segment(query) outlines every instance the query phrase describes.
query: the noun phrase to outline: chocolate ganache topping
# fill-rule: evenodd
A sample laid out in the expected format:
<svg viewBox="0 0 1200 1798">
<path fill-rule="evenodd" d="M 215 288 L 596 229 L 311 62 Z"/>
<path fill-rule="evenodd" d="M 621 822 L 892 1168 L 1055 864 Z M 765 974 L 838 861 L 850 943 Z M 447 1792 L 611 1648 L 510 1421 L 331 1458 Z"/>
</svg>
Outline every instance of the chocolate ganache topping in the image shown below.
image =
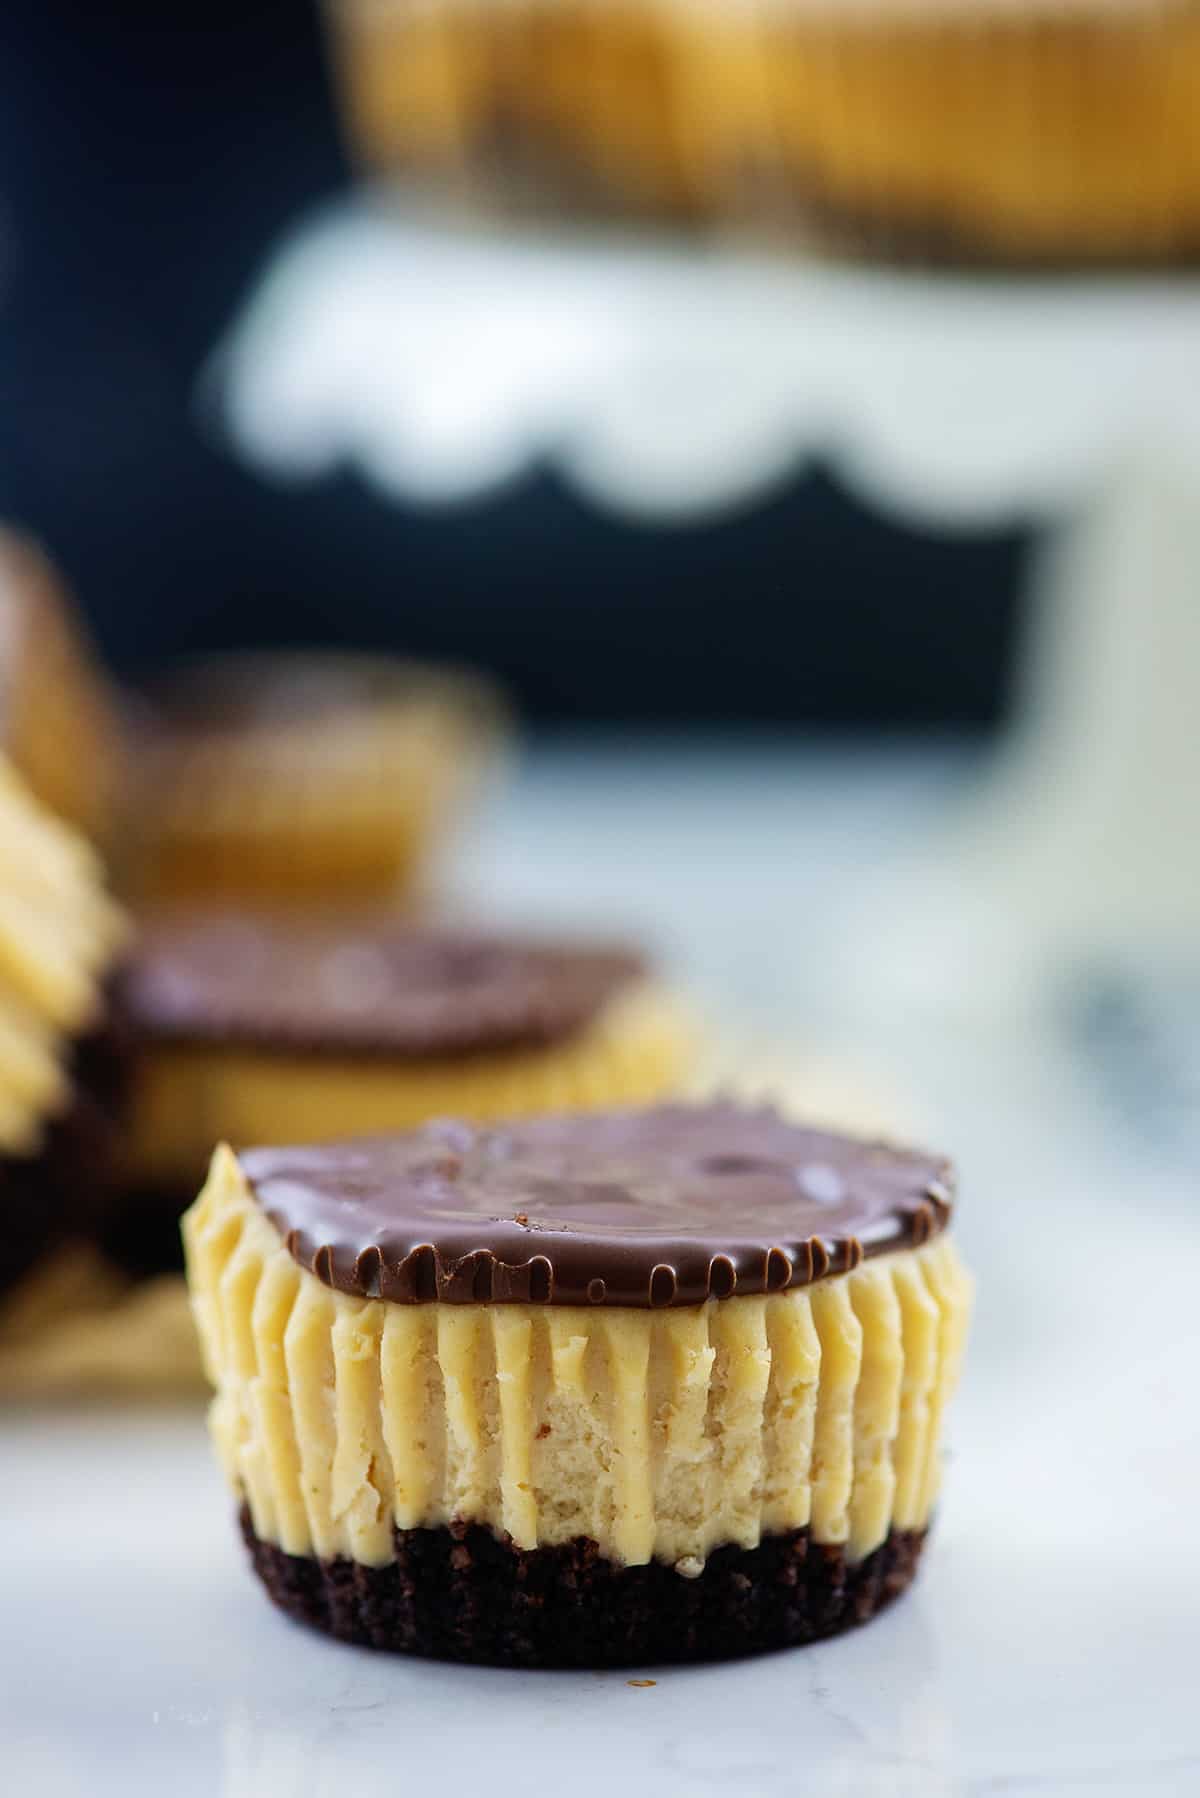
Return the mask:
<svg viewBox="0 0 1200 1798">
<path fill-rule="evenodd" d="M 640 976 L 644 966 L 636 955 L 620 948 L 554 945 L 467 931 L 434 930 L 381 917 L 354 922 L 209 912 L 164 917 L 146 928 L 122 981 L 121 1005 L 141 1033 L 151 1041 L 240 1043 L 283 1051 L 425 1057 L 555 1042 L 588 1025 L 609 999 Z"/>
<path fill-rule="evenodd" d="M 341 1292 L 402 1303 L 520 1302 L 658 1307 L 776 1292 L 855 1267 L 863 1257 L 920 1244 L 947 1223 L 954 1173 L 946 1160 L 801 1127 L 771 1110 L 718 1102 L 632 1111 L 547 1117 L 483 1129 L 447 1120 L 406 1135 L 310 1147 L 253 1150 L 240 1157 L 251 1191 L 300 1264 Z"/>
</svg>

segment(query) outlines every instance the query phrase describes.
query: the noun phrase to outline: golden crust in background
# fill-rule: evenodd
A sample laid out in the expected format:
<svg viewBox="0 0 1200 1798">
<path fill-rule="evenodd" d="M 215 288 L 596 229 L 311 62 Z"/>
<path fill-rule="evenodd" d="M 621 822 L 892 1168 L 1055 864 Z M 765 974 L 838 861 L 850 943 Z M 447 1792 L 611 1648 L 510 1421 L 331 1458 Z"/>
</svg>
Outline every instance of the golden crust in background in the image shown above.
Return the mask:
<svg viewBox="0 0 1200 1798">
<path fill-rule="evenodd" d="M 207 1186 L 185 1221 L 189 1276 L 208 1372 L 217 1389 L 210 1422 L 230 1483 L 248 1505 L 256 1535 L 292 1553 L 381 1565 L 392 1557 L 392 1530 L 479 1522 L 527 1549 L 589 1537 L 605 1557 L 629 1566 L 659 1559 L 690 1575 L 723 1543 L 753 1548 L 765 1534 L 810 1528 L 814 1542 L 844 1544 L 852 1562 L 869 1554 L 890 1531 L 925 1528 L 939 1486 L 941 1417 L 958 1375 L 972 1288 L 948 1238 L 879 1258 L 850 1273 L 771 1297 L 719 1300 L 673 1312 L 486 1304 L 398 1306 L 334 1293 L 297 1265 L 253 1199 L 233 1154 L 222 1148 L 214 1158 Z"/>
<path fill-rule="evenodd" d="M 495 6 L 436 0 L 409 7 L 384 0 L 333 0 L 330 15 L 349 128 L 368 166 L 438 175 L 485 199 L 504 198 L 515 165 L 525 192 L 635 212 L 647 209 L 832 239 L 842 247 L 924 256 L 1040 263 L 1171 261 L 1200 256 L 1200 16 L 1185 4 L 1002 3 L 782 0 L 601 0 Z"/>
</svg>

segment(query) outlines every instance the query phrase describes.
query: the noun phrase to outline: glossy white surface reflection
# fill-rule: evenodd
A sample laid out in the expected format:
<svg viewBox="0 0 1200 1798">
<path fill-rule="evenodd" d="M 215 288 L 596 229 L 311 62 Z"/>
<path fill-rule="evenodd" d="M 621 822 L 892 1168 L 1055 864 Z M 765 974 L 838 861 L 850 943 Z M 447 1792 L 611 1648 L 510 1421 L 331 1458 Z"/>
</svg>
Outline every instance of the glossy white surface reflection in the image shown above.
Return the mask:
<svg viewBox="0 0 1200 1798">
<path fill-rule="evenodd" d="M 1200 1536 L 1197 1531 L 1200 1224 L 1193 1165 L 1104 1113 L 1083 1065 L 1049 1042 L 879 1017 L 871 1051 L 918 1095 L 930 1128 L 959 1156 L 965 1175 L 960 1240 L 981 1281 L 975 1338 L 950 1435 L 954 1454 L 931 1556 L 915 1591 L 868 1628 L 825 1645 L 738 1664 L 693 1670 L 631 1669 L 658 1682 L 639 1690 L 623 1674 L 531 1675 L 392 1660 L 309 1636 L 272 1612 L 247 1573 L 197 1413 L 184 1410 L 10 1412 L 0 1415 L 0 1731 L 4 1790 L 28 1798 L 364 1798 L 400 1793 L 564 1794 L 566 1798 L 792 1798 L 1040 1798 L 1044 1794 L 1180 1795 L 1200 1791 L 1200 1707 L 1196 1703 Z M 864 876 L 885 819 L 902 835 L 953 773 L 951 764 L 775 757 L 734 771 L 646 755 L 633 782 L 627 760 L 534 763 L 459 872 L 515 910 L 540 891 L 542 913 L 582 916 L 621 879 L 632 920 L 658 915 L 663 938 L 714 1004 L 735 1005 L 777 1034 L 779 1012 L 791 1013 L 799 1039 L 836 1043 L 838 1000 L 818 979 L 842 890 Z M 696 874 L 717 811 L 724 850 L 707 883 Z"/>
</svg>

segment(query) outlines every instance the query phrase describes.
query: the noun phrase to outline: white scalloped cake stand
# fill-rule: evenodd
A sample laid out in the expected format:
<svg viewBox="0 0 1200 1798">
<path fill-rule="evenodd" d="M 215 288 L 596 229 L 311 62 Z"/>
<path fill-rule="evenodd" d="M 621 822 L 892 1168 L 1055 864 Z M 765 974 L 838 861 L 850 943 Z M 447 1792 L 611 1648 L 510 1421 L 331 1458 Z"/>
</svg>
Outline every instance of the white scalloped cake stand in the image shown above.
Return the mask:
<svg viewBox="0 0 1200 1798">
<path fill-rule="evenodd" d="M 865 905 L 861 991 L 979 1008 L 1037 1006 L 1074 967 L 1200 944 L 1200 289 L 1196 280 L 970 278 L 883 272 L 612 236 L 516 234 L 451 228 L 411 210 L 363 203 L 331 210 L 287 243 L 214 363 L 211 387 L 238 452 L 273 478 L 306 482 L 349 464 L 383 493 L 448 506 L 549 463 L 598 507 L 674 523 L 743 507 L 820 454 L 877 505 L 945 528 L 1032 516 L 1054 524 L 1042 557 L 1014 728 L 960 821 Z"/>
</svg>

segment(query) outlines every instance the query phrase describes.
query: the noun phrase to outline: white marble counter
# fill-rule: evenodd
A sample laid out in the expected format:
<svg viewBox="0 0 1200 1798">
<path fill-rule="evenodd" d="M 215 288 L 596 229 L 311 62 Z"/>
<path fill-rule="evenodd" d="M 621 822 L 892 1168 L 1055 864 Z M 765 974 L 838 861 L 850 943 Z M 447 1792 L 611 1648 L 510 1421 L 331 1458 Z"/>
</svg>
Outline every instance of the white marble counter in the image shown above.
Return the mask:
<svg viewBox="0 0 1200 1798">
<path fill-rule="evenodd" d="M 931 1555 L 915 1591 L 870 1628 L 827 1644 L 733 1666 L 646 1672 L 657 1684 L 633 1689 L 622 1674 L 529 1675 L 393 1661 L 306 1635 L 270 1611 L 246 1571 L 197 1415 L 172 1409 L 0 1413 L 0 1787 L 26 1798 L 214 1798 L 366 1798 L 404 1792 L 566 1793 L 569 1798 L 762 1798 L 805 1791 L 826 1798 L 1026 1798 L 1026 1794 L 1188 1794 L 1200 1791 L 1198 1430 L 1200 1215 L 1195 1166 L 1108 1111 L 1087 1067 L 1050 1042 L 893 1015 L 848 1018 L 825 974 L 842 904 L 936 807 L 960 775 L 954 758 L 820 753 L 690 761 L 671 755 L 549 757 L 526 767 L 457 871 L 462 886 L 481 881 L 501 909 L 649 921 L 713 1007 L 774 1038 L 788 1022 L 798 1047 L 866 1045 L 869 1078 L 894 1082 L 962 1163 L 961 1241 L 981 1280 L 977 1327 L 951 1434 L 953 1458 Z"/>
</svg>

